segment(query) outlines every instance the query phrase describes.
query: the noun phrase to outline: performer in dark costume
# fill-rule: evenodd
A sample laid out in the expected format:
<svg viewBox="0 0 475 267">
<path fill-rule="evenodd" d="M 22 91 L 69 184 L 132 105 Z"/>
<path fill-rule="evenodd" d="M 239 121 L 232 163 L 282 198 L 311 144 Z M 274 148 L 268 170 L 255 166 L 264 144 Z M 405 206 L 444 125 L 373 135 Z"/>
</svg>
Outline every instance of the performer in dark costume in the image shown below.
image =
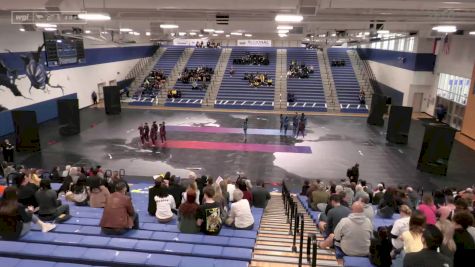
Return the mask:
<svg viewBox="0 0 475 267">
<path fill-rule="evenodd" d="M 293 131 L 293 136 L 296 136 L 297 134 L 297 130 L 299 125 L 299 121 L 298 114 L 296 113 L 292 120 L 294 121 L 292 121 Z"/>
<path fill-rule="evenodd" d="M 162 124 L 160 124 L 160 132 L 159 130 L 160 134 L 161 141 L 162 143 L 166 142 L 166 133 L 165 122 L 162 122 Z"/>
<path fill-rule="evenodd" d="M 305 113 L 302 113 L 300 119 L 298 126 L 298 129 L 296 137 L 298 137 L 299 133 L 302 133 L 302 137 L 305 137 L 306 118 L 304 114 Z"/>
<path fill-rule="evenodd" d="M 147 122 L 146 124 L 145 122 L 144 129 L 144 137 L 146 142 L 149 142 L 149 137 L 150 129 Z"/>
<path fill-rule="evenodd" d="M 157 126 L 156 121 L 154 121 L 151 128 L 150 135 L 151 140 L 153 145 L 155 146 L 156 142 L 158 138 L 158 124 Z"/>
<path fill-rule="evenodd" d="M 140 138 L 142 145 L 144 145 L 145 138 L 144 137 L 144 128 L 142 123 L 141 126 L 140 124 L 138 128 L 139 132 Z"/>
<path fill-rule="evenodd" d="M 3 153 L 4 161 L 9 162 L 14 162 L 14 146 L 10 143 L 8 139 L 5 139 L 3 143 L 1 144 L 1 148 Z"/>
</svg>

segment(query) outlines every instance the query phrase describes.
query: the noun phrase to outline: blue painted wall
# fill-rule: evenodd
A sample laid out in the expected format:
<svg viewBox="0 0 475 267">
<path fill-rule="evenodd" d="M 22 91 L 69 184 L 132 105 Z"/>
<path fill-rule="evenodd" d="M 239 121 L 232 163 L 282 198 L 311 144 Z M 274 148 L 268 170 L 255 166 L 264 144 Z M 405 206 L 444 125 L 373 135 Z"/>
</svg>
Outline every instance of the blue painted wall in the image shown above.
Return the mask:
<svg viewBox="0 0 475 267">
<path fill-rule="evenodd" d="M 357 51 L 359 55 L 362 60 L 369 60 L 392 66 L 409 70 L 414 71 L 428 71 L 432 72 L 435 66 L 436 56 L 430 53 L 414 53 L 398 51 L 383 50 L 379 49 L 363 48 L 358 48 Z"/>
<path fill-rule="evenodd" d="M 56 118 L 58 116 L 57 105 L 57 100 L 62 99 L 77 99 L 77 93 L 72 94 L 49 100 L 37 103 L 19 108 L 13 110 L 22 110 L 35 111 L 36 113 L 38 123 L 42 123 L 49 120 Z M 0 112 L 0 137 L 11 133 L 14 131 L 14 127 L 10 109 L 7 111 Z"/>
<path fill-rule="evenodd" d="M 379 82 L 375 80 L 371 80 L 371 83 L 375 91 L 375 93 L 386 96 L 386 97 L 390 97 L 392 102 L 390 103 L 393 105 L 398 105 L 402 106 L 403 104 L 404 93 L 401 92 L 391 87 Z"/>
</svg>

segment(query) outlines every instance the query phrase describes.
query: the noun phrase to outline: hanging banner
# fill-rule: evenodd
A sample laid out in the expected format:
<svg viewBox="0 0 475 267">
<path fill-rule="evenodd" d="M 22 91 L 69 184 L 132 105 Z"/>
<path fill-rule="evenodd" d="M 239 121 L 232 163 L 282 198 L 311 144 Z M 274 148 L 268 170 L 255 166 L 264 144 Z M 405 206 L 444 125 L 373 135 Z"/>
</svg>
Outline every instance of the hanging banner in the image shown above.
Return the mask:
<svg viewBox="0 0 475 267">
<path fill-rule="evenodd" d="M 200 42 L 203 42 L 205 46 L 208 41 L 208 39 L 207 38 L 201 39 L 190 39 L 177 38 L 173 39 L 173 45 L 178 46 L 196 46 L 196 43 L 198 42 L 202 43 Z"/>
<path fill-rule="evenodd" d="M 272 41 L 270 40 L 260 40 L 246 39 L 244 40 L 238 40 L 237 42 L 237 46 L 245 46 L 262 47 L 271 47 L 272 45 Z"/>
</svg>

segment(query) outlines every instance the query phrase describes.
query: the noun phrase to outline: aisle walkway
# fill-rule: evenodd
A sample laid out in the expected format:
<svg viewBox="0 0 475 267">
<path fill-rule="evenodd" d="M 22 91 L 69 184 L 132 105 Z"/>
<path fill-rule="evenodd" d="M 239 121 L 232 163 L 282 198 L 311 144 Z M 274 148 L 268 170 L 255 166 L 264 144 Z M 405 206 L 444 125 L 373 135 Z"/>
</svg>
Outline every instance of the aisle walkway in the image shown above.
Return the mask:
<svg viewBox="0 0 475 267">
<path fill-rule="evenodd" d="M 299 253 L 292 252 L 293 235 L 289 235 L 289 227 L 285 213 L 283 202 L 280 193 L 273 193 L 272 198 L 264 212 L 258 234 L 250 267 L 293 267 L 298 265 L 298 261 Z M 308 215 L 303 207 L 296 198 L 294 202 L 298 203 L 298 211 L 304 213 L 304 223 L 305 227 L 304 234 L 303 255 L 302 266 L 310 266 L 306 259 L 306 252 L 307 238 L 308 234 L 313 233 L 317 235 L 317 240 L 323 240 L 322 236 L 316 229 L 316 225 Z M 318 249 L 317 254 L 317 266 L 339 266 L 336 260 L 333 250 L 322 249 Z M 297 237 L 296 245 L 298 250 L 300 242 Z"/>
</svg>

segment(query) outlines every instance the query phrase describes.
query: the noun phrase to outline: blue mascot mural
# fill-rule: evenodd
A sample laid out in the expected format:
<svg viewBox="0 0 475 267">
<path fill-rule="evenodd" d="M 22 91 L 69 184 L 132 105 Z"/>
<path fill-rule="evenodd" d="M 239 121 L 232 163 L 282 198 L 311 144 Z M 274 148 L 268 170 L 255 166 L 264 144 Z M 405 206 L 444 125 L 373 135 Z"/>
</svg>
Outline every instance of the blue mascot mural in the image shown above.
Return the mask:
<svg viewBox="0 0 475 267">
<path fill-rule="evenodd" d="M 30 82 L 30 86 L 29 91 L 31 94 L 31 89 L 34 88 L 39 90 L 43 90 L 44 92 L 48 92 L 48 87 L 53 88 L 60 88 L 64 96 L 64 91 L 62 85 L 51 85 L 50 82 L 51 73 L 45 69 L 45 65 L 41 63 L 41 52 L 44 48 L 44 44 L 38 48 L 36 52 L 30 52 L 19 56 L 24 64 L 24 70 L 25 76 L 21 77 L 18 74 L 18 70 L 13 69 L 8 67 L 2 59 L 0 59 L 0 88 L 5 87 L 9 89 L 13 95 L 30 99 L 22 94 L 16 85 L 16 81 L 24 78 L 28 78 Z M 7 52 L 12 53 L 10 50 L 6 50 Z"/>
</svg>

